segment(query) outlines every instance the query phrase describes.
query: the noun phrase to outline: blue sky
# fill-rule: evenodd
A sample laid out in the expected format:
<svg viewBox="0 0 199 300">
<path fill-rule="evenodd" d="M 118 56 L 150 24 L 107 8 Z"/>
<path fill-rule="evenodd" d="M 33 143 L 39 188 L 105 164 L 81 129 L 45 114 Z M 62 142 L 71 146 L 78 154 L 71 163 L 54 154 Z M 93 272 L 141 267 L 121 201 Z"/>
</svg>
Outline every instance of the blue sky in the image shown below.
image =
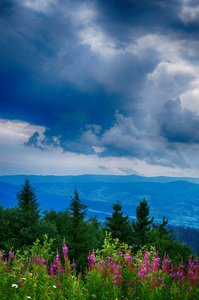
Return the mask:
<svg viewBox="0 0 199 300">
<path fill-rule="evenodd" d="M 108 1 L 48 0 L 2 0 L 0 4 L 0 164 L 0 174 L 53 174 L 57 175 L 78 174 L 135 174 L 149 176 L 165 175 L 170 176 L 199 176 L 199 52 L 199 1 L 185 0 L 112 0 Z"/>
</svg>

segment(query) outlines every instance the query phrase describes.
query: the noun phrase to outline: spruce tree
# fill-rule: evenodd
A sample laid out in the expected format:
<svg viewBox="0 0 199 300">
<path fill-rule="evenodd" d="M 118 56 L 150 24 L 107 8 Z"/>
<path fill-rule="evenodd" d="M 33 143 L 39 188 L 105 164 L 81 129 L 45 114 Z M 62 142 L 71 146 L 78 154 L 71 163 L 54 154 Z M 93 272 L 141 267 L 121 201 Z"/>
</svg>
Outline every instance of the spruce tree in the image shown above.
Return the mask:
<svg viewBox="0 0 199 300">
<path fill-rule="evenodd" d="M 123 216 L 122 207 L 118 200 L 113 206 L 114 213 L 113 211 L 112 216 L 113 217 L 106 217 L 106 219 L 105 226 L 106 224 L 105 230 L 112 233 L 112 238 L 117 238 L 122 242 L 126 243 L 130 245 L 132 244 L 132 227 L 130 223 L 128 215 L 127 216 Z"/>
<path fill-rule="evenodd" d="M 40 216 L 40 211 L 39 206 L 36 195 L 34 191 L 35 190 L 30 184 L 30 183 L 29 179 L 25 179 L 25 184 L 21 186 L 23 189 L 16 194 L 16 197 L 18 201 L 17 210 L 18 208 L 18 217 L 19 231 L 19 235 L 22 245 L 26 245 L 30 244 L 36 239 L 37 235 L 36 230 L 37 232 L 37 227 Z"/>
<path fill-rule="evenodd" d="M 140 203 L 138 207 L 136 209 L 136 215 L 137 219 L 136 223 L 133 219 L 132 223 L 134 240 L 134 245 L 135 249 L 137 249 L 145 245 L 147 245 L 150 239 L 150 231 L 152 223 L 153 223 L 154 218 L 153 216 L 150 220 L 149 217 L 149 207 L 146 200 L 144 198 Z"/>
<path fill-rule="evenodd" d="M 174 241 L 175 239 L 172 234 L 173 230 L 171 228 L 170 230 L 165 227 L 168 225 L 168 218 L 167 220 L 164 216 L 163 219 L 163 220 L 161 224 L 159 225 L 153 224 L 153 230 L 155 230 L 155 231 L 160 239 L 161 239 L 165 238 L 169 240 Z"/>
<path fill-rule="evenodd" d="M 77 267 L 78 268 L 84 267 L 86 263 L 86 258 L 89 252 L 89 240 L 88 227 L 86 222 L 85 219 L 87 212 L 87 206 L 83 203 L 81 201 L 77 189 L 75 189 L 74 192 L 74 197 L 71 196 L 71 201 L 70 205 L 68 209 L 69 215 L 69 225 L 66 234 L 66 243 L 67 243 L 70 250 L 69 249 L 69 254 L 70 260 L 74 259 Z"/>
<path fill-rule="evenodd" d="M 18 208 L 22 215 L 26 220 L 29 223 L 27 224 L 31 224 L 31 222 L 36 222 L 38 221 L 40 217 L 40 213 L 39 204 L 38 204 L 36 195 L 34 191 L 35 190 L 30 184 L 30 183 L 29 179 L 26 179 L 24 185 L 22 185 L 23 189 L 16 194 L 16 197 L 18 201 Z"/>
</svg>

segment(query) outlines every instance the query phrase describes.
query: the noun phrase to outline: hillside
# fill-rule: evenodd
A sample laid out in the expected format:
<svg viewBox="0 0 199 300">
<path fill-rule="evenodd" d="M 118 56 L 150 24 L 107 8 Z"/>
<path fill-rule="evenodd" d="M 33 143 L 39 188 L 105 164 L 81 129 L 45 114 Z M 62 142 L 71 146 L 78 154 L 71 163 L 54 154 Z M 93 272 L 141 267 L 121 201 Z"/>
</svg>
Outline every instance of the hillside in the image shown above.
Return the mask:
<svg viewBox="0 0 199 300">
<path fill-rule="evenodd" d="M 70 197 L 73 193 L 74 188 L 77 187 L 82 201 L 88 205 L 88 214 L 91 215 L 97 214 L 98 217 L 102 222 L 108 214 L 112 213 L 112 205 L 116 200 L 120 200 L 122 204 L 124 213 L 129 215 L 131 218 L 135 218 L 135 211 L 141 199 L 146 198 L 150 207 L 150 211 L 157 222 L 161 222 L 163 216 L 169 219 L 169 224 L 194 227 L 199 228 L 199 184 L 186 181 L 181 178 L 158 177 L 154 178 L 150 178 L 135 176 L 110 176 L 84 175 L 82 176 L 29 176 L 31 183 L 34 187 L 42 210 L 47 210 L 52 208 L 58 211 L 67 208 L 70 202 Z M 14 206 L 17 202 L 16 197 L 16 192 L 20 190 L 26 176 L 0 176 L 0 204 L 6 207 Z M 197 182 L 197 179 L 188 179 L 191 180 Z"/>
</svg>

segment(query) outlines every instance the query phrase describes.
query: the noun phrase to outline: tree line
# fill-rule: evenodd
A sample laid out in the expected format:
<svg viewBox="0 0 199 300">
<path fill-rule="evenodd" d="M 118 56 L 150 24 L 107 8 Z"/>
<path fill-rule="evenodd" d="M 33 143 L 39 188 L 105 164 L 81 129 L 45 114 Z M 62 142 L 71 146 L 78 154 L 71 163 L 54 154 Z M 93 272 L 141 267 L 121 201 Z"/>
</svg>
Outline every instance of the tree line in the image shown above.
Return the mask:
<svg viewBox="0 0 199 300">
<path fill-rule="evenodd" d="M 14 251 L 21 248 L 21 251 L 28 250 L 39 237 L 41 241 L 45 234 L 54 241 L 52 251 L 56 252 L 61 246 L 64 238 L 69 250 L 70 259 L 75 261 L 77 268 L 84 268 L 88 254 L 94 249 L 101 249 L 105 238 L 106 232 L 111 233 L 113 239 L 119 239 L 120 243 L 125 243 L 132 247 L 132 252 L 136 253 L 139 249 L 144 247 L 149 248 L 154 246 L 160 257 L 163 258 L 165 254 L 169 254 L 171 260 L 179 263 L 182 259 L 186 262 L 192 252 L 191 248 L 184 244 L 182 244 L 173 237 L 172 230 L 167 228 L 168 221 L 164 217 L 161 224 L 154 224 L 154 218 L 149 218 L 149 207 L 147 202 L 144 198 L 140 203 L 136 210 L 136 219 L 131 221 L 128 215 L 124 217 L 121 204 L 118 200 L 113 206 L 113 212 L 111 217 L 107 217 L 104 226 L 99 222 L 96 216 L 87 217 L 87 206 L 80 200 L 78 190 L 75 188 L 69 207 L 62 211 L 57 211 L 51 209 L 42 213 L 35 193 L 35 189 L 31 185 L 29 179 L 26 179 L 21 191 L 16 194 L 18 202 L 16 207 L 4 208 L 0 205 L 0 249 L 8 253 L 11 249 Z"/>
</svg>

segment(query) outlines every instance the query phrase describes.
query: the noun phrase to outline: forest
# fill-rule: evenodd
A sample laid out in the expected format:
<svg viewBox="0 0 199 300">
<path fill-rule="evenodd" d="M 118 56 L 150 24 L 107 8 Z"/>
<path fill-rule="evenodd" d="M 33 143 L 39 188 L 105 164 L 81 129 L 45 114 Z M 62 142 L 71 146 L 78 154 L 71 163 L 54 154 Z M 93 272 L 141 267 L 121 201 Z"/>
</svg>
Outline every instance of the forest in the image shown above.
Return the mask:
<svg viewBox="0 0 199 300">
<path fill-rule="evenodd" d="M 0 205 L 0 276 L 1 286 L 0 295 L 1 299 L 101 299 L 154 299 L 196 299 L 199 295 L 199 266 L 197 257 L 193 255 L 192 249 L 185 244 L 180 243 L 173 235 L 173 228 L 168 228 L 168 221 L 164 217 L 161 224 L 155 224 L 154 217 L 149 217 L 150 209 L 146 200 L 141 200 L 136 210 L 136 220 L 130 221 L 129 216 L 124 216 L 121 203 L 117 200 L 113 207 L 112 216 L 107 217 L 104 226 L 98 221 L 96 216 L 87 218 L 87 206 L 80 200 L 78 190 L 74 190 L 69 207 L 62 211 L 52 210 L 41 212 L 35 191 L 27 178 L 22 188 L 16 195 L 18 202 L 16 207 L 4 208 Z"/>
<path fill-rule="evenodd" d="M 153 217 L 149 219 L 149 213 L 150 209 L 145 199 L 142 200 L 136 210 L 136 220 L 131 221 L 128 216 L 124 216 L 122 210 L 122 206 L 118 200 L 114 205 L 112 216 L 108 217 L 103 225 L 98 221 L 96 216 L 87 217 L 87 206 L 80 200 L 78 190 L 74 189 L 74 195 L 70 196 L 71 200 L 70 206 L 63 211 L 56 211 L 52 209 L 48 211 L 41 212 L 37 198 L 35 189 L 31 186 L 29 179 L 26 179 L 22 189 L 16 195 L 18 202 L 17 206 L 3 209 L 0 205 L 0 224 L 1 228 L 0 235 L 0 249 L 4 251 L 7 255 L 11 249 L 19 249 L 24 250 L 29 248 L 38 238 L 42 240 L 44 235 L 47 234 L 49 238 L 53 240 L 52 251 L 59 251 L 64 237 L 70 251 L 70 258 L 75 261 L 78 268 L 85 267 L 87 254 L 94 249 L 101 249 L 105 238 L 105 234 L 111 232 L 113 238 L 118 238 L 121 243 L 125 243 L 132 247 L 135 254 L 139 248 L 145 247 L 149 249 L 151 246 L 155 247 L 162 259 L 165 253 L 169 255 L 172 261 L 180 262 L 183 257 L 186 261 L 193 250 L 185 244 L 178 242 L 186 236 L 181 233 L 186 229 L 172 227 L 168 228 L 168 221 L 164 217 L 161 224 L 155 224 Z M 187 236 L 192 237 L 189 231 Z"/>
</svg>

